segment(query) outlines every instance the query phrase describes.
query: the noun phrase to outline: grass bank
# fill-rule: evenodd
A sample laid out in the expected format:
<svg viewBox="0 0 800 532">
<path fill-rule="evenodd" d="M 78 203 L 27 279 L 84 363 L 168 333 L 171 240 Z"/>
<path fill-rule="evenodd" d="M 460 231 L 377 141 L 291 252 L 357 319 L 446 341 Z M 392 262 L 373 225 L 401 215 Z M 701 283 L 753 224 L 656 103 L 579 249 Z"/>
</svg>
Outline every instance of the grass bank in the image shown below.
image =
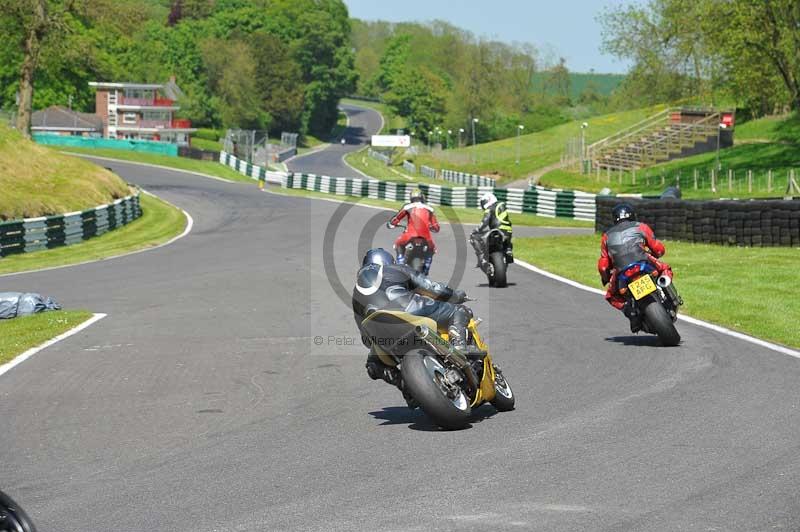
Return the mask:
<svg viewBox="0 0 800 532">
<path fill-rule="evenodd" d="M 66 265 L 107 258 L 158 245 L 178 235 L 185 229 L 187 221 L 181 210 L 155 197 L 143 193 L 141 196 L 142 216 L 129 224 L 102 235 L 74 245 L 36 252 L 13 255 L 0 259 L 0 274 L 12 273 L 50 267 Z"/>
<path fill-rule="evenodd" d="M 402 206 L 402 202 L 333 195 L 319 192 L 296 189 L 285 189 L 272 185 L 268 190 L 273 193 L 291 196 L 331 199 L 344 202 L 361 204 L 385 208 L 391 211 L 396 211 Z M 510 213 L 512 223 L 516 226 L 545 227 L 576 227 L 585 228 L 594 226 L 593 222 L 589 222 L 562 218 L 551 218 L 525 213 Z M 441 206 L 436 206 L 437 216 L 440 222 L 452 220 L 468 224 L 477 224 L 481 221 L 483 214 L 479 209 L 456 208 Z"/>
<path fill-rule="evenodd" d="M 599 140 L 663 110 L 664 106 L 653 107 L 593 117 L 583 120 L 576 120 L 534 133 L 466 147 L 419 155 L 414 159 L 418 164 L 498 177 L 498 184 L 502 185 L 510 181 L 528 176 L 536 170 L 559 162 L 567 144 L 572 139 L 579 139 L 581 134 L 581 124 L 586 121 L 585 138 L 586 144 Z M 519 164 L 515 163 L 519 152 Z"/>
<path fill-rule="evenodd" d="M 797 287 L 796 265 L 800 259 L 800 248 L 739 248 L 679 242 L 668 242 L 665 260 L 674 268 L 676 284 L 685 302 L 683 313 L 761 338 L 794 347 L 800 347 L 800 299 Z M 596 262 L 599 255 L 599 236 L 562 236 L 542 238 L 520 238 L 515 241 L 515 254 L 521 259 L 547 270 L 590 286 L 601 288 L 596 268 Z M 756 268 L 762 275 L 753 275 Z"/>
<path fill-rule="evenodd" d="M 0 320 L 0 365 L 5 363 L 31 348 L 39 345 L 75 327 L 92 317 L 92 313 L 87 311 L 62 311 L 48 312 L 6 320 Z"/>
<path fill-rule="evenodd" d="M 186 158 L 111 149 L 94 149 L 70 147 L 68 151 L 72 153 L 116 159 L 124 161 L 136 162 L 157 165 L 175 169 L 201 173 L 233 181 L 256 183 L 253 179 L 243 175 L 215 161 L 203 161 Z"/>
<path fill-rule="evenodd" d="M 24 139 L 19 133 L 0 124 L 0 219 L 16 219 L 58 214 L 91 208 L 128 195 L 128 186 L 117 176 L 103 168 L 82 160 L 71 157 Z"/>
</svg>

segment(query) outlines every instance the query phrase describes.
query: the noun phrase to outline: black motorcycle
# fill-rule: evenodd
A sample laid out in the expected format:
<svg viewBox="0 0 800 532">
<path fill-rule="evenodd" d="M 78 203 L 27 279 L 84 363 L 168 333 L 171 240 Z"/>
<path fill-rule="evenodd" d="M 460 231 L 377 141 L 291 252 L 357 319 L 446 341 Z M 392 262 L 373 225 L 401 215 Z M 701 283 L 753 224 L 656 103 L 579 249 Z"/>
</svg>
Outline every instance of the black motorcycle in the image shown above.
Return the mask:
<svg viewBox="0 0 800 532">
<path fill-rule="evenodd" d="M 24 511 L 11 497 L 0 491 L 0 532 L 35 532 L 36 529 L 28 516 Z"/>
<path fill-rule="evenodd" d="M 510 245 L 510 241 L 507 240 L 504 233 L 498 229 L 492 229 L 487 234 L 473 233 L 470 239 L 479 239 L 479 247 L 476 249 L 483 249 L 480 261 L 482 270 L 486 275 L 490 286 L 503 288 L 507 286 L 507 265 L 513 262 L 513 256 Z"/>
<path fill-rule="evenodd" d="M 417 272 L 427 274 L 425 271 L 425 262 L 428 257 L 432 256 L 433 252 L 425 238 L 419 237 L 413 237 L 407 242 L 402 250 L 395 246 L 395 250 L 398 257 L 403 253 L 405 263 Z M 397 227 L 405 231 L 406 225 L 398 225 Z"/>
<path fill-rule="evenodd" d="M 639 261 L 629 265 L 620 271 L 617 280 L 619 292 L 626 297 L 629 310 L 630 318 L 639 322 L 642 330 L 647 333 L 657 335 L 664 346 L 675 346 L 679 345 L 681 338 L 674 324 L 677 320 L 678 308 L 683 302 L 669 276 L 660 275 L 656 268 L 648 261 Z"/>
</svg>

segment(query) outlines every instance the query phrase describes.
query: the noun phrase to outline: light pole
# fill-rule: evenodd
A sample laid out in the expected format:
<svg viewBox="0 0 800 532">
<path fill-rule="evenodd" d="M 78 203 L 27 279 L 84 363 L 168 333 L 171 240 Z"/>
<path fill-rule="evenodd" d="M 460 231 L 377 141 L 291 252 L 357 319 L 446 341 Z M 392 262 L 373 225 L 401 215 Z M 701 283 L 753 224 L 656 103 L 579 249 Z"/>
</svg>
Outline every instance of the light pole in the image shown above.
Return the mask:
<svg viewBox="0 0 800 532">
<path fill-rule="evenodd" d="M 431 150 L 431 142 L 433 135 L 433 131 L 428 131 L 428 145 L 429 153 Z"/>
<path fill-rule="evenodd" d="M 585 174 L 585 131 L 588 126 L 588 122 L 583 122 L 581 126 L 581 153 L 580 157 L 581 165 L 581 174 Z"/>
<path fill-rule="evenodd" d="M 448 129 L 447 132 L 447 147 L 448 151 L 450 147 L 449 145 L 450 139 L 451 134 L 452 136 L 452 130 Z"/>
<path fill-rule="evenodd" d="M 462 146 L 462 135 L 465 131 L 464 128 L 459 128 L 459 148 L 463 147 Z"/>
<path fill-rule="evenodd" d="M 724 123 L 720 123 L 718 126 L 717 142 L 716 149 L 716 164 L 717 172 L 721 172 L 720 155 L 720 142 L 721 130 L 727 127 Z"/>
<path fill-rule="evenodd" d="M 478 118 L 473 118 L 471 123 L 472 125 L 472 146 L 474 147 L 476 143 L 476 138 L 475 127 L 479 120 Z M 476 150 L 474 149 L 472 151 L 472 160 L 473 164 L 475 164 L 476 158 Z"/>
<path fill-rule="evenodd" d="M 517 153 L 516 164 L 519 165 L 520 163 L 520 149 L 521 137 L 521 133 L 524 129 L 524 125 L 518 125 L 518 127 L 517 132 L 518 130 L 517 139 Z"/>
</svg>

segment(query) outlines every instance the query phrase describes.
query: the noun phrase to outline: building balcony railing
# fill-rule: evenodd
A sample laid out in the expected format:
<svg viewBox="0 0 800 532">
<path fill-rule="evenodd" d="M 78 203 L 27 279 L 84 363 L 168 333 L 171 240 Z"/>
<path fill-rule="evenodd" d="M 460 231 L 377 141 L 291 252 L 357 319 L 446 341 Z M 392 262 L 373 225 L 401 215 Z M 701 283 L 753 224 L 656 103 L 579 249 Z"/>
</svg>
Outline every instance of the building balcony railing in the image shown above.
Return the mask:
<svg viewBox="0 0 800 532">
<path fill-rule="evenodd" d="M 155 98 L 137 98 L 122 96 L 118 97 L 118 105 L 145 106 L 159 107 L 158 106 L 170 107 L 175 105 L 175 101 L 167 98 L 153 97 Z"/>
<path fill-rule="evenodd" d="M 122 123 L 122 127 L 148 129 L 187 129 L 191 128 L 191 121 L 187 119 L 173 119 L 172 121 L 166 120 L 141 120 L 135 124 L 126 124 Z"/>
</svg>

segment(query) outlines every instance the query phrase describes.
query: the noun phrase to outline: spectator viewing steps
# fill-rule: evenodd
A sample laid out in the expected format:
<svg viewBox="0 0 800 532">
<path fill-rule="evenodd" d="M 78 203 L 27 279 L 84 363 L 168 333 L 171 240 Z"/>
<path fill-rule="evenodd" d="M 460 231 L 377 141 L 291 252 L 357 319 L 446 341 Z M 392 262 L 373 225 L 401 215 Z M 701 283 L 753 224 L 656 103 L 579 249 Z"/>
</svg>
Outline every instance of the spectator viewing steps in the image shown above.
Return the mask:
<svg viewBox="0 0 800 532">
<path fill-rule="evenodd" d="M 692 155 L 717 149 L 717 142 L 722 147 L 732 146 L 733 132 L 733 113 L 716 110 L 677 108 L 671 108 L 586 147 L 586 158 L 592 169 L 600 168 L 614 170 L 637 170 L 676 158 Z"/>
</svg>

